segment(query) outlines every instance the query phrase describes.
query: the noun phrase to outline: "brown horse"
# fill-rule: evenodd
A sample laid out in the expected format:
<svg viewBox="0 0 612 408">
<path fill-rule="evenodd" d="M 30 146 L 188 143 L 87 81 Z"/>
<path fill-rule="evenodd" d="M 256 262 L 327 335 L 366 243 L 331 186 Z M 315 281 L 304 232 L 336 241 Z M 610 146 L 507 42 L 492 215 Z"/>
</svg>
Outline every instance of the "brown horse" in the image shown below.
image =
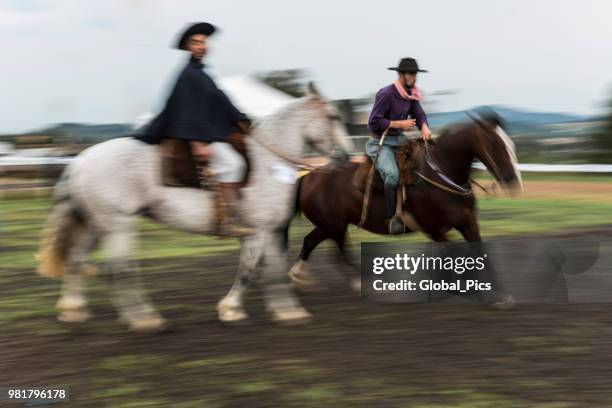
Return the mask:
<svg viewBox="0 0 612 408">
<path fill-rule="evenodd" d="M 481 241 L 477 216 L 476 201 L 470 182 L 473 160 L 479 159 L 506 190 L 514 191 L 523 187 L 517 165 L 514 144 L 505 132 L 500 118 L 492 111 L 470 122 L 453 126 L 447 129 L 437 138 L 435 143 L 421 150 L 420 158 L 403 156 L 414 154 L 416 141 L 409 141 L 398 149 L 398 164 L 400 168 L 400 187 L 404 192 L 401 202 L 402 212 L 411 216 L 411 228 L 407 228 L 407 234 L 419 229 L 436 242 L 447 241 L 447 232 L 454 228 L 462 234 L 466 241 L 473 242 Z M 345 262 L 355 266 L 345 252 L 346 233 L 349 224 L 358 225 L 361 219 L 365 179 L 371 164 L 370 160 L 361 164 L 350 162 L 340 167 L 325 167 L 306 174 L 299 181 L 297 201 L 298 208 L 316 227 L 304 238 L 303 245 L 298 261 L 289 273 L 295 281 L 306 277 L 305 264 L 313 250 L 324 240 L 332 239 L 340 250 Z M 377 234 L 387 234 L 382 180 L 376 171 L 369 201 L 366 221 L 361 228 Z M 416 171 L 410 175 L 412 165 L 405 165 L 408 158 L 412 164 L 416 161 Z M 416 177 L 416 181 L 407 183 Z"/>
</svg>

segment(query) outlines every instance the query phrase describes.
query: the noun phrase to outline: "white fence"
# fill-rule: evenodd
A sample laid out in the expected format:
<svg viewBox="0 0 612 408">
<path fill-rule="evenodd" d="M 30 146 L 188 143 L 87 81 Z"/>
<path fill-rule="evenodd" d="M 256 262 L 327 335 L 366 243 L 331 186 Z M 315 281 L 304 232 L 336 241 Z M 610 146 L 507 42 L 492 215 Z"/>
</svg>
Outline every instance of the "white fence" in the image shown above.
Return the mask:
<svg viewBox="0 0 612 408">
<path fill-rule="evenodd" d="M 612 173 L 612 164 L 546 164 L 524 163 L 519 163 L 518 167 L 520 171 L 525 172 L 584 173 Z M 0 167 L 31 166 L 66 165 L 74 159 L 73 157 L 31 157 L 5 156 L 0 158 Z M 473 167 L 477 169 L 484 170 L 484 166 L 480 163 L 475 163 Z"/>
</svg>

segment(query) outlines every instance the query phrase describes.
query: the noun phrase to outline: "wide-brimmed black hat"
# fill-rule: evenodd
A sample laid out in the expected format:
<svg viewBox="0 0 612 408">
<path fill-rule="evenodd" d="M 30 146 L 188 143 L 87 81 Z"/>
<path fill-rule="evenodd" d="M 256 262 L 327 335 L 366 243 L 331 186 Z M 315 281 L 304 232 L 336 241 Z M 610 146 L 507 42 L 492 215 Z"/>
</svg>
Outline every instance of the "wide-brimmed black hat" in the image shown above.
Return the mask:
<svg viewBox="0 0 612 408">
<path fill-rule="evenodd" d="M 209 23 L 205 22 L 198 22 L 200 23 L 195 23 L 186 28 L 182 35 L 179 38 L 177 45 L 177 49 L 184 49 L 185 44 L 188 38 L 194 35 L 199 34 L 203 34 L 209 36 L 213 34 L 216 30 L 215 26 Z"/>
<path fill-rule="evenodd" d="M 427 70 L 419 69 L 417 61 L 413 58 L 402 58 L 399 63 L 397 67 L 389 67 L 388 70 L 393 70 L 404 73 L 429 72 Z"/>
</svg>

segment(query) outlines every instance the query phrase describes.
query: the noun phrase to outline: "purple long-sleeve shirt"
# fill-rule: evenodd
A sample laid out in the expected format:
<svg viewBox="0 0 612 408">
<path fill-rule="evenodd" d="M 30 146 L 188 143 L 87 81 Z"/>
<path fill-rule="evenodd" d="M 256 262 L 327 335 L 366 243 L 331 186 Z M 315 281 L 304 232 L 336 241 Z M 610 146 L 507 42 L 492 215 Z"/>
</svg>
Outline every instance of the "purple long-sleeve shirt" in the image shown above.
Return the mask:
<svg viewBox="0 0 612 408">
<path fill-rule="evenodd" d="M 420 130 L 424 123 L 427 123 L 427 117 L 420 104 L 417 100 L 406 100 L 401 97 L 393 84 L 392 84 L 381 89 L 377 92 L 374 104 L 368 120 L 368 130 L 377 136 L 381 136 L 382 134 L 389 125 L 391 121 L 407 119 L 409 114 L 416 121 L 416 125 Z M 403 131 L 399 129 L 390 128 L 387 135 L 400 135 Z"/>
</svg>

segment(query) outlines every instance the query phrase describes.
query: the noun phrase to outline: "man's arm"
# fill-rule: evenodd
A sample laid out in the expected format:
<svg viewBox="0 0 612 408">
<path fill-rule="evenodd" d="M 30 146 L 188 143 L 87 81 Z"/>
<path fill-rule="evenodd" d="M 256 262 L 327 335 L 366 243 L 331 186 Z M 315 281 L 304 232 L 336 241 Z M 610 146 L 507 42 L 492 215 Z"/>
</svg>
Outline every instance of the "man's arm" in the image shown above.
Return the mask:
<svg viewBox="0 0 612 408">
<path fill-rule="evenodd" d="M 217 88 L 219 93 L 220 98 L 225 105 L 232 119 L 236 124 L 238 128 L 241 132 L 245 134 L 249 134 L 252 123 L 249 117 L 238 109 L 235 106 L 227 96 L 221 89 Z"/>
<path fill-rule="evenodd" d="M 410 115 L 415 118 L 417 127 L 421 130 L 422 137 L 427 140 L 431 138 L 431 132 L 428 125 L 427 117 L 418 100 L 412 103 Z"/>
<path fill-rule="evenodd" d="M 381 136 L 384 131 L 388 128 L 392 128 L 406 130 L 410 130 L 415 126 L 415 119 L 395 120 L 391 120 L 387 118 L 391 105 L 391 98 L 389 94 L 385 93 L 381 90 L 377 94 L 368 122 L 368 129 L 377 136 Z"/>
<path fill-rule="evenodd" d="M 391 120 L 386 118 L 390 108 L 390 99 L 388 95 L 381 91 L 379 91 L 376 96 L 375 101 L 370 114 L 368 122 L 368 129 L 374 134 L 379 136 L 390 126 Z"/>
</svg>

